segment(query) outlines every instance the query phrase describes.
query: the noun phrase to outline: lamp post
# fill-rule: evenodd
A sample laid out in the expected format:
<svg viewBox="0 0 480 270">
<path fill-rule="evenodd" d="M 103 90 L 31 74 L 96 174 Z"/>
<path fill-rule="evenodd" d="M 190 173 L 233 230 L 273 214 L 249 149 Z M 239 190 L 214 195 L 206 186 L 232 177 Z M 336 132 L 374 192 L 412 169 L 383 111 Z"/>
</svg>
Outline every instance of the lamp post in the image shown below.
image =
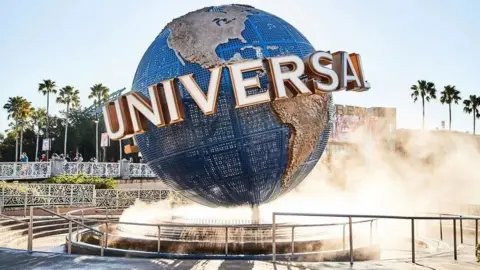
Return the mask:
<svg viewBox="0 0 480 270">
<path fill-rule="evenodd" d="M 96 161 L 98 162 L 99 157 L 98 146 L 98 123 L 99 123 L 98 119 L 96 120 L 94 120 L 96 127 L 95 135 L 96 149 Z"/>
</svg>

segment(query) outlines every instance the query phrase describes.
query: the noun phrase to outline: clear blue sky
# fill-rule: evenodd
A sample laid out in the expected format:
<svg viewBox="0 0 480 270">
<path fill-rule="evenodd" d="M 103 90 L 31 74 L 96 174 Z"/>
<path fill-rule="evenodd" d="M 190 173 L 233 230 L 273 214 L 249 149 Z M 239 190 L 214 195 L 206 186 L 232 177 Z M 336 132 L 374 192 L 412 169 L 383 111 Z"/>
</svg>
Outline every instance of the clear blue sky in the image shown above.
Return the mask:
<svg viewBox="0 0 480 270">
<path fill-rule="evenodd" d="M 55 0 L 0 0 L 0 104 L 4 104 L 10 96 L 19 95 L 26 97 L 36 106 L 45 106 L 47 100 L 37 92 L 38 84 L 42 79 L 54 79 L 59 86 L 72 85 L 81 90 L 81 98 L 84 105 L 92 103 L 87 98 L 90 86 L 96 83 L 102 83 L 114 90 L 130 86 L 138 63 L 144 52 L 156 36 L 169 21 L 188 12 L 206 6 L 233 3 L 249 4 L 283 18 L 302 32 L 318 50 L 340 50 L 361 53 L 367 78 L 372 84 L 372 89 L 367 93 L 340 93 L 335 95 L 336 103 L 363 106 L 388 106 L 397 108 L 397 122 L 399 127 L 421 128 L 421 105 L 412 103 L 409 92 L 409 87 L 419 79 L 432 80 L 440 90 L 447 84 L 455 84 L 465 97 L 471 94 L 480 94 L 479 80 L 480 46 L 480 0 L 429 0 L 415 1 L 411 0 L 393 1 L 374 0 L 254 1 L 215 1 L 101 0 Z M 428 128 L 438 127 L 441 120 L 448 120 L 448 108 L 435 101 L 426 106 L 426 119 Z M 453 108 L 453 129 L 463 131 L 472 130 L 472 117 L 465 115 L 460 105 Z M 6 112 L 0 109 L 0 132 L 7 127 Z M 63 108 L 59 105 L 53 104 L 54 112 Z"/>
</svg>

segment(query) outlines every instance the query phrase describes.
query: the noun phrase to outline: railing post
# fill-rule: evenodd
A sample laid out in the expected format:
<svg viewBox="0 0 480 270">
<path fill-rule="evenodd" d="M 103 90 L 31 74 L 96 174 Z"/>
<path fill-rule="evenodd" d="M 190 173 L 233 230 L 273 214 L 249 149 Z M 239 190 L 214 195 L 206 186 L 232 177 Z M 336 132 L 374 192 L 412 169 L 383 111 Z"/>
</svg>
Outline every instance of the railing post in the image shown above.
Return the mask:
<svg viewBox="0 0 480 270">
<path fill-rule="evenodd" d="M 119 199 L 119 191 L 117 188 L 116 193 L 116 209 L 118 209 Z"/>
<path fill-rule="evenodd" d="M 51 202 L 51 184 L 48 184 L 48 199 L 47 200 L 49 206 Z"/>
<path fill-rule="evenodd" d="M 158 226 L 158 232 L 157 247 L 157 252 L 160 253 L 161 253 L 161 228 L 162 227 Z"/>
<path fill-rule="evenodd" d="M 294 231 L 295 227 L 293 226 L 292 225 L 291 232 L 291 256 L 293 259 L 294 253 L 294 247 L 295 243 L 294 238 Z"/>
<path fill-rule="evenodd" d="M 373 218 L 370 222 L 370 246 L 372 246 L 373 242 Z"/>
<path fill-rule="evenodd" d="M 453 218 L 453 225 L 454 247 L 454 259 L 457 260 L 457 243 L 456 226 L 456 220 L 457 219 Z"/>
<path fill-rule="evenodd" d="M 28 246 L 27 248 L 28 252 L 32 252 L 33 250 L 33 207 L 30 207 L 30 215 L 28 231 Z"/>
<path fill-rule="evenodd" d="M 108 222 L 105 222 L 105 240 L 104 242 L 105 248 L 108 248 Z"/>
<path fill-rule="evenodd" d="M 461 244 L 465 243 L 463 241 L 463 216 L 460 216 L 460 236 Z"/>
<path fill-rule="evenodd" d="M 343 251 L 345 251 L 346 247 L 346 225 L 343 225 Z"/>
<path fill-rule="evenodd" d="M 353 230 L 352 217 L 349 217 L 349 233 L 350 251 L 350 265 L 353 266 L 354 261 L 353 244 Z"/>
<path fill-rule="evenodd" d="M 443 242 L 443 230 L 442 223 L 442 219 L 439 219 L 440 225 L 440 238 Z M 439 214 L 440 218 L 442 217 L 441 213 L 440 216 Z"/>
<path fill-rule="evenodd" d="M 95 187 L 93 187 L 92 200 L 92 204 L 96 207 L 97 207 L 97 203 L 96 198 L 97 200 L 96 195 L 96 191 Z"/>
<path fill-rule="evenodd" d="M 225 227 L 225 255 L 228 255 L 228 227 Z"/>
<path fill-rule="evenodd" d="M 276 236 L 275 238 L 276 232 L 275 214 L 276 213 L 272 213 L 272 262 L 275 263 L 276 261 Z"/>
<path fill-rule="evenodd" d="M 24 204 L 24 217 L 28 216 L 27 215 L 27 211 L 28 195 L 28 190 L 25 191 Z"/>
<path fill-rule="evenodd" d="M 74 204 L 73 203 L 73 190 L 74 186 L 73 183 L 70 187 L 70 205 Z"/>
<path fill-rule="evenodd" d="M 104 255 L 104 241 L 105 243 L 104 239 L 105 233 L 101 235 L 99 241 L 100 239 L 100 250 L 101 248 L 100 252 L 101 250 L 100 256 L 103 257 Z"/>
<path fill-rule="evenodd" d="M 411 220 L 411 245 L 412 259 L 412 263 L 416 264 L 415 263 L 415 220 L 413 217 Z"/>
<path fill-rule="evenodd" d="M 72 238 L 72 221 L 69 221 L 69 230 L 68 235 L 69 233 L 68 238 L 68 253 L 69 255 L 71 254 L 71 250 L 72 242 L 71 244 Z"/>
<path fill-rule="evenodd" d="M 475 250 L 477 249 L 478 243 L 478 219 L 475 219 Z"/>
</svg>

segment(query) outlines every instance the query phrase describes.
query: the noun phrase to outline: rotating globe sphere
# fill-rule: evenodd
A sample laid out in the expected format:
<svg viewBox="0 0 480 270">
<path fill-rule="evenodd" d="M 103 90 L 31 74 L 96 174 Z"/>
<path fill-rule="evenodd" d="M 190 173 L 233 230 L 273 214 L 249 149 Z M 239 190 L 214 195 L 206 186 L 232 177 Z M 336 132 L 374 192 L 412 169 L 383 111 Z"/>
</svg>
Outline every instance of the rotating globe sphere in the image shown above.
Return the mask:
<svg viewBox="0 0 480 270">
<path fill-rule="evenodd" d="M 164 127 L 158 128 L 150 124 L 147 132 L 135 137 L 142 156 L 151 168 L 169 187 L 196 202 L 213 206 L 258 205 L 275 199 L 296 187 L 312 170 L 320 158 L 326 146 L 331 125 L 329 120 L 333 106 L 330 94 L 301 96 L 236 109 L 229 71 L 225 68 L 222 72 L 216 112 L 210 115 L 205 115 L 182 85 L 178 86 L 185 116 L 184 121 Z M 200 9 L 173 20 L 158 35 L 145 53 L 139 64 L 133 81 L 132 90 L 140 92 L 148 97 L 148 85 L 191 73 L 203 91 L 207 92 L 210 76 L 209 68 L 247 60 L 286 55 L 296 55 L 302 58 L 315 51 L 308 40 L 295 28 L 280 18 L 266 12 L 244 5 L 227 5 Z M 248 90 L 249 95 L 269 90 L 268 75 L 264 72 L 252 72 L 244 77 L 258 75 L 262 88 Z"/>
</svg>

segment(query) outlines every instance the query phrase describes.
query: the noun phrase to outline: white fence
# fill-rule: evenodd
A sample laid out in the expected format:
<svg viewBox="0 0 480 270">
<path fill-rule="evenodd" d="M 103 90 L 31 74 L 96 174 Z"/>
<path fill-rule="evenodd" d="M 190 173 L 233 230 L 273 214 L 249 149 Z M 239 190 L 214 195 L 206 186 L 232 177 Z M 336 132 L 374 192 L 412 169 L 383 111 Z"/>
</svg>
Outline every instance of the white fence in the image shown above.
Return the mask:
<svg viewBox="0 0 480 270">
<path fill-rule="evenodd" d="M 137 163 L 130 163 L 129 165 L 129 169 L 130 177 L 148 178 L 152 178 L 156 177 L 156 176 L 147 164 Z"/>
<path fill-rule="evenodd" d="M 0 165 L 0 180 L 15 179 L 31 179 L 46 178 L 50 177 L 51 173 L 51 164 L 46 162 L 32 162 L 24 163 L 6 162 L 2 162 Z"/>
<path fill-rule="evenodd" d="M 63 174 L 68 175 L 73 175 L 82 174 L 95 176 L 108 177 L 120 177 L 120 163 L 107 163 L 85 162 L 66 162 L 63 167 Z"/>
<path fill-rule="evenodd" d="M 3 184 L 0 188 L 0 209 L 10 208 L 14 209 L 23 208 L 26 210 L 28 206 L 47 205 L 92 205 L 98 207 L 103 207 L 118 208 L 127 207 L 134 204 L 135 200 L 139 199 L 145 202 L 149 202 L 165 200 L 172 194 L 175 198 L 179 195 L 174 194 L 169 190 L 118 189 L 95 189 L 95 185 L 71 184 Z"/>
<path fill-rule="evenodd" d="M 16 180 L 43 179 L 58 175 L 76 175 L 80 174 L 103 177 L 124 178 L 156 178 L 156 176 L 147 164 L 139 163 L 132 163 L 125 161 L 116 163 L 100 162 L 66 162 L 63 160 L 53 160 L 50 162 L 29 162 L 25 163 L 5 162 L 0 162 L 0 180 Z"/>
</svg>

